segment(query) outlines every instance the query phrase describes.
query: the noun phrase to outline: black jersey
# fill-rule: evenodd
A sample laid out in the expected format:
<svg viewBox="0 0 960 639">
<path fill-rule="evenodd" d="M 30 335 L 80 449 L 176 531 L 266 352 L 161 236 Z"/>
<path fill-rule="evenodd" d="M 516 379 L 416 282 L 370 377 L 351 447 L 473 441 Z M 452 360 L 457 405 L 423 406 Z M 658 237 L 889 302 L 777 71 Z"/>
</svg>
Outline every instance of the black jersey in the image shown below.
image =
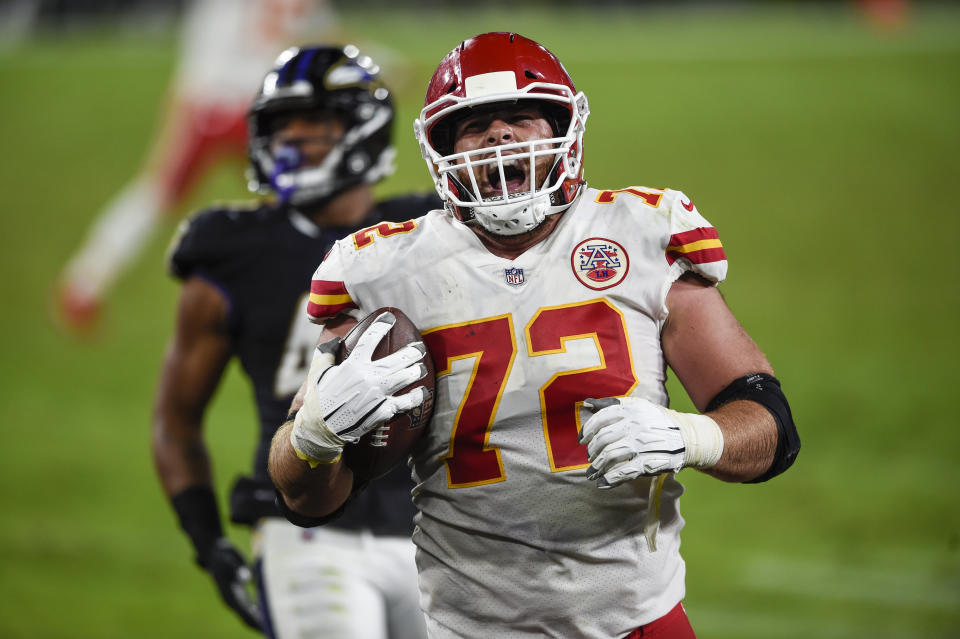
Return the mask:
<svg viewBox="0 0 960 639">
<path fill-rule="evenodd" d="M 182 280 L 195 276 L 205 279 L 220 290 L 228 302 L 228 326 L 234 352 L 252 385 L 260 422 L 259 441 L 253 458 L 253 479 L 240 479 L 231 496 L 232 520 L 246 522 L 268 513 L 273 514 L 273 490 L 266 466 L 272 436 L 285 419 L 292 400 L 307 372 L 321 328 L 309 323 L 306 310 L 312 274 L 335 241 L 359 229 L 384 221 L 406 221 L 443 206 L 436 196 L 408 195 L 379 202 L 369 217 L 356 227 L 322 228 L 297 211 L 285 206 L 263 205 L 253 208 L 225 207 L 206 209 L 185 222 L 169 256 L 170 273 Z M 373 483 L 357 497 L 344 515 L 331 525 L 350 528 L 366 527 L 380 534 L 406 534 L 412 531 L 413 508 L 409 495 L 412 485 L 407 467 L 401 466 L 386 477 Z"/>
</svg>

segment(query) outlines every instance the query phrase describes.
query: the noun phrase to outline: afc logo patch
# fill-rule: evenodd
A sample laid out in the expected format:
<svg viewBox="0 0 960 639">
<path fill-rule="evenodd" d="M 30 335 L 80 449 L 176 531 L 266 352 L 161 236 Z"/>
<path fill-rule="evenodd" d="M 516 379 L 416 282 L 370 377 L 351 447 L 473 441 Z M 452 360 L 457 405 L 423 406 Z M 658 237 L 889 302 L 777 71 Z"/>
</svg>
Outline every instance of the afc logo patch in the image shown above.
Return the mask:
<svg viewBox="0 0 960 639">
<path fill-rule="evenodd" d="M 596 290 L 604 290 L 617 285 L 625 278 L 629 269 L 629 258 L 624 248 L 616 242 L 605 238 L 590 238 L 579 243 L 573 250 L 571 257 L 571 263 L 574 274 L 580 282 L 589 288 Z"/>
<path fill-rule="evenodd" d="M 505 276 L 505 280 L 507 284 L 514 286 L 519 286 L 525 283 L 523 268 L 508 268 L 504 270 Z"/>
</svg>

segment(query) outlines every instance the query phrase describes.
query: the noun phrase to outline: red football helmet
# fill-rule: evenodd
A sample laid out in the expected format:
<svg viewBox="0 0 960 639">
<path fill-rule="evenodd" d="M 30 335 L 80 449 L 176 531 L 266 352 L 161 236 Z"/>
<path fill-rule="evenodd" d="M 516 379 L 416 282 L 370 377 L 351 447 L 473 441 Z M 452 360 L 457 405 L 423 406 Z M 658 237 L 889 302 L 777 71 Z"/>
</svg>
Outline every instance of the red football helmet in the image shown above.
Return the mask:
<svg viewBox="0 0 960 639">
<path fill-rule="evenodd" d="M 501 32 L 482 34 L 462 42 L 441 61 L 427 88 L 424 108 L 414 126 L 422 154 L 441 197 L 446 201 L 448 209 L 464 222 L 475 221 L 492 232 L 504 235 L 523 233 L 537 226 L 548 215 L 563 211 L 571 204 L 584 186 L 582 161 L 585 124 L 589 111 L 586 95 L 576 90 L 570 77 L 558 59 L 543 46 L 518 34 Z M 474 107 L 494 103 L 516 103 L 521 100 L 535 100 L 552 126 L 554 138 L 512 143 L 460 153 L 453 153 L 455 124 Z M 531 172 L 528 191 L 484 198 L 471 171 L 466 185 L 457 173 L 464 168 L 485 167 L 500 173 L 500 183 L 506 183 L 503 166 L 520 162 Z M 535 157 L 556 156 L 547 176 L 534 176 Z"/>
</svg>

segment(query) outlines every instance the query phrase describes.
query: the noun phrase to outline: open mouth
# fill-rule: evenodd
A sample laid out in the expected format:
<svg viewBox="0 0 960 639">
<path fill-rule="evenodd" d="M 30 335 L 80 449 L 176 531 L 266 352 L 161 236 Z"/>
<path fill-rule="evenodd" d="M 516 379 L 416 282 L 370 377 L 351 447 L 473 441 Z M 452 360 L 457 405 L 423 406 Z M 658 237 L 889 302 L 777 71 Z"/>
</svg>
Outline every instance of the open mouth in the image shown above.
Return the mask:
<svg viewBox="0 0 960 639">
<path fill-rule="evenodd" d="M 527 163 L 520 159 L 508 160 L 503 160 L 503 177 L 506 184 L 501 184 L 501 176 L 499 168 L 497 164 L 490 165 L 487 169 L 487 181 L 491 189 L 493 195 L 504 195 L 504 190 L 508 194 L 527 190 L 527 173 L 528 167 Z"/>
</svg>

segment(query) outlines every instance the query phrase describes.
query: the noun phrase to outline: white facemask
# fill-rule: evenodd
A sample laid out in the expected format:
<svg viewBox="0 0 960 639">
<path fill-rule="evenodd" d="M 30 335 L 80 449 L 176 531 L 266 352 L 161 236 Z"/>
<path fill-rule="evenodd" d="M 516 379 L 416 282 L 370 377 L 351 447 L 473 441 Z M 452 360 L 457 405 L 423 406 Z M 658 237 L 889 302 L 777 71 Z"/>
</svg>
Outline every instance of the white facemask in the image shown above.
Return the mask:
<svg viewBox="0 0 960 639">
<path fill-rule="evenodd" d="M 575 179 L 580 173 L 582 158 L 582 140 L 589 111 L 586 97 L 582 92 L 575 94 L 566 85 L 535 83 L 520 90 L 507 93 L 496 93 L 470 98 L 447 96 L 424 108 L 414 125 L 422 153 L 439 194 L 447 203 L 448 209 L 469 210 L 478 224 L 492 233 L 500 235 L 515 235 L 527 232 L 539 226 L 547 216 L 566 210 L 570 202 L 553 206 L 551 195 L 560 189 L 568 179 Z M 572 116 L 566 131 L 554 138 L 512 143 L 442 156 L 431 144 L 426 134 L 428 127 L 456 111 L 480 105 L 501 102 L 515 102 L 519 99 L 530 99 L 570 105 Z M 520 161 L 525 167 L 529 186 L 526 190 L 509 193 L 506 199 L 501 195 L 485 198 L 481 193 L 473 169 L 485 171 L 493 167 L 499 172 L 499 184 L 506 184 L 506 167 Z M 554 158 L 547 176 L 535 174 L 536 160 L 546 156 Z M 464 168 L 467 176 L 467 184 L 460 179 Z M 434 115 L 426 117 L 427 112 L 435 111 Z"/>
</svg>

